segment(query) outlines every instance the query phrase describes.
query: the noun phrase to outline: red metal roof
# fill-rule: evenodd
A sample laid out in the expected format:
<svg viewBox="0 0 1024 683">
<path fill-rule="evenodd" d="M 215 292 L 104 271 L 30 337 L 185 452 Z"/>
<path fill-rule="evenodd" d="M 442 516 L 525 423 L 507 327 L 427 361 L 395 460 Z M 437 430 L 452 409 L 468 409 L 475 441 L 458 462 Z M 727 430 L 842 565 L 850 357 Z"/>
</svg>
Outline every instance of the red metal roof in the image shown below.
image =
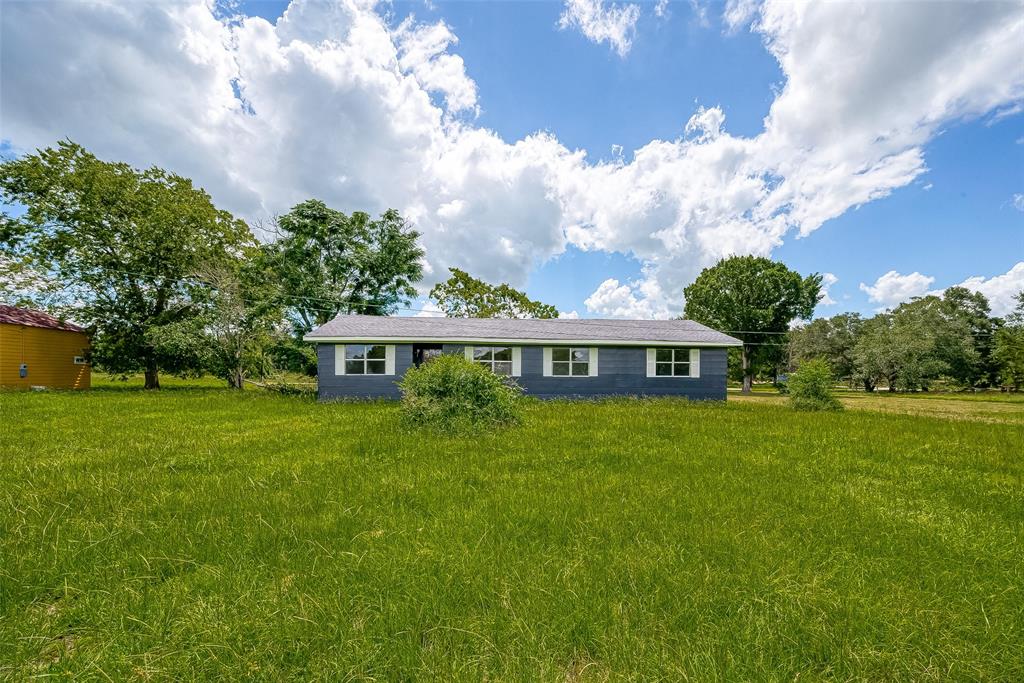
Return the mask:
<svg viewBox="0 0 1024 683">
<path fill-rule="evenodd" d="M 0 303 L 0 324 L 10 324 L 78 332 L 84 332 L 83 328 L 68 322 L 64 322 L 44 312 L 30 309 L 20 308 Z"/>
</svg>

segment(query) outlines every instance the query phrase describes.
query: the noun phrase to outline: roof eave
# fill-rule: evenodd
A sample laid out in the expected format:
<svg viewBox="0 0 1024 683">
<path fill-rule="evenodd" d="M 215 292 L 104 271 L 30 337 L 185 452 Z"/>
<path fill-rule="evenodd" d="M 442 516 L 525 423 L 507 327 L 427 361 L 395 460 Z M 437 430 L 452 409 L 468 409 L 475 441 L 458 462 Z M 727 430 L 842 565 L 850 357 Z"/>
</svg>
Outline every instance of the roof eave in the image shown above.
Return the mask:
<svg viewBox="0 0 1024 683">
<path fill-rule="evenodd" d="M 428 343 L 536 345 L 623 346 L 649 347 L 654 345 L 665 346 L 715 348 L 742 347 L 741 340 L 732 339 L 728 341 L 686 341 L 653 339 L 633 340 L 556 339 L 494 338 L 479 337 L 471 338 L 442 338 L 423 336 L 412 337 L 364 336 L 323 336 L 305 335 L 302 341 L 318 343 Z"/>
</svg>

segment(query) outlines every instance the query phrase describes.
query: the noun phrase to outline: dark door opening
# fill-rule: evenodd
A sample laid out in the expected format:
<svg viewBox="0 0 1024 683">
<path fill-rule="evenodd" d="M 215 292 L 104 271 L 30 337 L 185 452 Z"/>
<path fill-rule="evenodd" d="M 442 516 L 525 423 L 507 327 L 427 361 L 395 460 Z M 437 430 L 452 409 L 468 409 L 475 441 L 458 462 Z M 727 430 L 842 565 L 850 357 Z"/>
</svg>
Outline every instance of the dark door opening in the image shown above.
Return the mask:
<svg viewBox="0 0 1024 683">
<path fill-rule="evenodd" d="M 413 362 L 415 367 L 419 367 L 428 360 L 442 354 L 443 348 L 443 344 L 413 344 Z"/>
</svg>

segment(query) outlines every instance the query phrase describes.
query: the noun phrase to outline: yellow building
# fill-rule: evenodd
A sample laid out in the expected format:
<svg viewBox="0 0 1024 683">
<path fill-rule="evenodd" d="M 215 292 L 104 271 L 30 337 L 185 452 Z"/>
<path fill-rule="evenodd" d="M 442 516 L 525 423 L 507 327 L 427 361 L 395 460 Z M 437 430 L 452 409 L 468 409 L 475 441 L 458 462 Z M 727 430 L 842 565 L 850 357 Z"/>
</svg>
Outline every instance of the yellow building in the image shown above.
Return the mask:
<svg viewBox="0 0 1024 683">
<path fill-rule="evenodd" d="M 43 312 L 0 304 L 0 388 L 21 388 L 42 387 L 58 389 L 86 389 L 90 387 L 91 376 L 87 358 L 89 339 L 82 328 L 59 320 Z"/>
</svg>

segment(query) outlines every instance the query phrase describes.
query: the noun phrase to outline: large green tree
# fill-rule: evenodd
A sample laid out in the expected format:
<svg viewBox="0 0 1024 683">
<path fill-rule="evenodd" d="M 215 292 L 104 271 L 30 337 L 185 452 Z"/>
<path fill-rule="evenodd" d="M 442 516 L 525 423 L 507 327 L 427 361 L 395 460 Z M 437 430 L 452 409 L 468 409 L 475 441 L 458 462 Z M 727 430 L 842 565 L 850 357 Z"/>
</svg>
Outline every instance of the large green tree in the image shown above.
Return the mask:
<svg viewBox="0 0 1024 683">
<path fill-rule="evenodd" d="M 906 318 L 932 345 L 935 375 L 923 379 L 932 380 L 942 376 L 961 386 L 966 387 L 981 383 L 986 373 L 978 347 L 980 331 L 985 330 L 990 334 L 991 327 L 983 327 L 988 320 L 988 303 L 984 296 L 959 287 L 954 287 L 944 293 L 942 297 L 932 295 L 921 297 L 900 305 L 892 312 L 899 325 Z M 986 335 L 984 343 L 987 347 L 991 342 Z"/>
<path fill-rule="evenodd" d="M 347 215 L 315 199 L 300 203 L 274 221 L 273 231 L 276 239 L 265 247 L 265 256 L 281 287 L 281 295 L 298 337 L 341 313 L 388 315 L 416 294 L 413 284 L 421 278 L 423 251 L 418 243 L 419 233 L 412 229 L 396 210 L 388 210 L 375 220 L 362 211 Z"/>
<path fill-rule="evenodd" d="M 997 369 L 999 381 L 1019 391 L 1024 387 L 1024 290 L 1015 295 L 1018 303 L 1014 312 L 1007 317 L 1006 324 L 995 333 L 994 346 L 992 356 Z"/>
<path fill-rule="evenodd" d="M 854 358 L 858 376 L 868 385 L 885 380 L 890 391 L 906 391 L 927 390 L 937 379 L 946 378 L 963 386 L 971 386 L 980 376 L 980 355 L 976 348 L 969 317 L 963 315 L 955 292 L 950 300 L 931 295 L 902 304 L 890 312 L 878 315 L 864 324 L 854 349 Z"/>
<path fill-rule="evenodd" d="M 844 381 L 851 381 L 855 374 L 854 349 L 859 332 L 864 322 L 858 313 L 842 313 L 829 318 L 818 318 L 807 324 L 792 330 L 789 334 L 790 361 L 797 365 L 819 357 L 828 363 L 835 378 Z"/>
<path fill-rule="evenodd" d="M 866 321 L 860 331 L 853 352 L 855 375 L 867 391 L 872 391 L 883 381 L 891 392 L 899 390 L 913 390 L 919 388 L 941 369 L 935 358 L 933 338 L 918 316 L 903 315 L 898 317 L 892 313 L 881 313 Z"/>
<path fill-rule="evenodd" d="M 953 343 L 946 347 L 952 355 L 948 358 L 951 376 L 964 385 L 991 385 L 996 383 L 998 378 L 998 368 L 992 357 L 995 333 L 1002 321 L 991 316 L 990 304 L 984 294 L 955 285 L 945 290 L 942 296 L 941 314 L 954 334 Z M 965 330 L 969 333 L 974 353 L 959 354 L 958 350 L 962 348 L 962 335 Z"/>
<path fill-rule="evenodd" d="M 763 345 L 783 343 L 791 322 L 797 318 L 809 319 L 820 296 L 822 278 L 818 273 L 804 277 L 782 264 L 763 257 L 736 256 L 723 259 L 713 266 L 702 271 L 694 283 L 685 288 L 685 317 L 726 332 L 744 341 L 741 353 L 744 393 L 751 390 L 753 373 L 752 362 L 756 348 Z"/>
<path fill-rule="evenodd" d="M 457 268 L 450 268 L 451 275 L 449 279 L 434 286 L 430 292 L 430 297 L 448 317 L 505 318 L 558 318 L 558 311 L 555 306 L 532 300 L 523 292 L 516 289 L 505 283 L 493 285 L 476 278 Z"/>
<path fill-rule="evenodd" d="M 5 213 L 0 224 L 0 246 L 8 257 L 26 265 L 51 282 L 66 284 L 69 289 L 62 306 L 92 331 L 92 359 L 115 375 L 144 371 L 146 388 L 158 388 L 160 370 L 182 371 L 189 358 L 163 356 L 152 340 L 156 328 L 172 325 L 199 314 L 195 295 L 206 286 L 191 278 L 202 264 L 217 263 L 252 239 L 246 224 L 214 206 L 209 196 L 189 180 L 159 168 L 140 170 L 126 164 L 102 161 L 74 142 L 64 141 L 53 147 L 0 164 L 0 200 L 9 207 L 24 207 L 24 213 Z"/>
</svg>

